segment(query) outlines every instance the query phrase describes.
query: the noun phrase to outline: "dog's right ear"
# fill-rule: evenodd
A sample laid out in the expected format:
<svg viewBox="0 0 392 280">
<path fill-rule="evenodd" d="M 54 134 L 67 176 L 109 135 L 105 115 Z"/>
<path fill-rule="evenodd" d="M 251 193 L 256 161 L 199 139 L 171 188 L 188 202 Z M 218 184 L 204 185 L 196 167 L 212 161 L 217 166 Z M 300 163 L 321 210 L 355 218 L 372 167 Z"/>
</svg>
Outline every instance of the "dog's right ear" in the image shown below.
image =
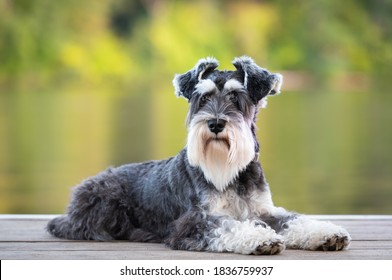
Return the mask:
<svg viewBox="0 0 392 280">
<path fill-rule="evenodd" d="M 219 64 L 217 60 L 211 57 L 208 57 L 204 59 L 200 59 L 194 68 L 183 74 L 176 74 L 173 80 L 173 84 L 175 89 L 175 93 L 177 97 L 181 96 L 185 98 L 189 101 L 191 98 L 197 84 L 202 80 L 204 75 L 217 68 Z"/>
<path fill-rule="evenodd" d="M 236 68 L 239 73 L 243 76 L 244 82 L 244 86 L 248 91 L 251 97 L 255 104 L 257 104 L 265 97 L 269 95 L 275 95 L 280 93 L 280 91 L 283 79 L 282 75 L 278 73 L 271 73 L 267 70 L 260 67 L 249 57 L 245 56 L 234 58 L 233 64 Z"/>
</svg>

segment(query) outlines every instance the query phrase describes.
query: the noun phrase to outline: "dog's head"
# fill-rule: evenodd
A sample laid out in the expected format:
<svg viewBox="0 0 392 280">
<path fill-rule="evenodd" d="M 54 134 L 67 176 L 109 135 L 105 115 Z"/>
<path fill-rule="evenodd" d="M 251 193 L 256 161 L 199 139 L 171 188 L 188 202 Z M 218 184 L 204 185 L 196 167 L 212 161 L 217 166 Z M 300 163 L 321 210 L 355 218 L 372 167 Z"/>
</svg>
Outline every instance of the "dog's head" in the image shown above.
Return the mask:
<svg viewBox="0 0 392 280">
<path fill-rule="evenodd" d="M 188 130 L 187 152 L 189 163 L 193 166 L 197 166 L 201 168 L 207 180 L 214 184 L 218 190 L 223 191 L 256 156 L 259 149 L 255 131 L 255 122 L 257 113 L 260 108 L 265 106 L 267 96 L 279 93 L 283 77 L 279 74 L 273 74 L 255 64 L 251 58 L 244 56 L 233 60 L 236 71 L 217 71 L 218 63 L 214 58 L 201 59 L 193 68 L 184 74 L 176 75 L 173 81 L 176 95 L 186 98 L 190 104 L 187 120 Z"/>
</svg>

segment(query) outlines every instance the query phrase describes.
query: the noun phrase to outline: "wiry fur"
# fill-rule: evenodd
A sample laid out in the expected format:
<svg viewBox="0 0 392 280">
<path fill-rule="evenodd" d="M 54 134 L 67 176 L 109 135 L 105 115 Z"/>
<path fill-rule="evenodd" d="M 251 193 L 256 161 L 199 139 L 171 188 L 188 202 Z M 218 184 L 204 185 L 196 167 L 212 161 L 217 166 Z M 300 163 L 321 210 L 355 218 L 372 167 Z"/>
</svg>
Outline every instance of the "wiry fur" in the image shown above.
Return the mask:
<svg viewBox="0 0 392 280">
<path fill-rule="evenodd" d="M 238 125 L 234 122 L 228 122 L 224 131 L 217 138 L 207 129 L 209 128 L 205 125 L 205 121 L 216 116 L 204 115 L 200 119 L 198 114 L 198 117 L 193 118 L 190 127 L 187 147 L 189 163 L 193 166 L 199 166 L 203 172 L 205 178 L 213 184 L 218 190 L 223 191 L 228 184 L 236 177 L 240 171 L 244 169 L 255 156 L 254 144 L 251 132 L 249 128 L 245 128 Z M 224 115 L 219 118 L 224 119 Z M 244 122 L 238 123 L 244 125 Z"/>
<path fill-rule="evenodd" d="M 191 103 L 187 118 L 188 134 L 187 146 L 177 155 L 166 160 L 129 164 L 106 170 L 95 176 L 87 179 L 75 188 L 67 213 L 50 221 L 47 228 L 50 233 L 59 238 L 97 240 L 105 241 L 117 239 L 144 242 L 163 242 L 173 249 L 239 253 L 244 254 L 277 254 L 286 247 L 313 250 L 341 250 L 347 248 L 351 239 L 346 230 L 330 223 L 312 220 L 305 216 L 289 212 L 273 204 L 269 187 L 258 159 L 259 147 L 255 131 L 256 116 L 260 108 L 264 107 L 267 96 L 279 93 L 283 77 L 259 67 L 248 56 L 234 59 L 235 71 L 217 71 L 218 62 L 212 58 L 202 59 L 190 70 L 184 74 L 176 75 L 173 82 L 176 95 L 183 97 Z"/>
</svg>

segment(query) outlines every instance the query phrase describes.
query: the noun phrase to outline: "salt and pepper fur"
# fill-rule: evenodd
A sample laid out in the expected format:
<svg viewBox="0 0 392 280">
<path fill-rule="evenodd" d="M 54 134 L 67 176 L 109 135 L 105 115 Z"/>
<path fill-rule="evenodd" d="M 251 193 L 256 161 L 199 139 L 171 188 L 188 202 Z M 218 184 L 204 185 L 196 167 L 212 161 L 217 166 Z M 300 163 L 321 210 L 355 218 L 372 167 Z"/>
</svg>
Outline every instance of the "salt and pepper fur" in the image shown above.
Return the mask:
<svg viewBox="0 0 392 280">
<path fill-rule="evenodd" d="M 50 233 L 61 238 L 81 240 L 125 240 L 143 242 L 163 242 L 172 249 L 238 253 L 243 254 L 276 254 L 288 247 L 309 250 L 340 250 L 348 248 L 351 238 L 346 230 L 328 222 L 313 220 L 304 215 L 289 212 L 273 204 L 269 187 L 258 159 L 259 145 L 256 136 L 256 116 L 260 108 L 265 107 L 267 96 L 279 94 L 282 83 L 282 75 L 273 74 L 255 64 L 251 58 L 244 56 L 234 59 L 235 71 L 217 71 L 218 63 L 214 58 L 201 59 L 194 68 L 183 74 L 176 75 L 173 81 L 176 95 L 185 98 L 190 104 L 187 120 L 188 134 L 187 145 L 177 156 L 164 160 L 130 164 L 108 169 L 84 181 L 75 188 L 67 213 L 50 221 L 47 228 Z"/>
</svg>

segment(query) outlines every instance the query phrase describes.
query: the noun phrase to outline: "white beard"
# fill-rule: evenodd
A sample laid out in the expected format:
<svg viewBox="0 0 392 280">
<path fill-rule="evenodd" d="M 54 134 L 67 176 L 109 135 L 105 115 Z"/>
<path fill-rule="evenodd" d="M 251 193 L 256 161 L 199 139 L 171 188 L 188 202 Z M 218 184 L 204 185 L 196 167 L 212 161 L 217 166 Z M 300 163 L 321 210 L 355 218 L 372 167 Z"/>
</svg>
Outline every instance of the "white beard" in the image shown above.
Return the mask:
<svg viewBox="0 0 392 280">
<path fill-rule="evenodd" d="M 255 158 L 255 145 L 251 131 L 247 124 L 243 122 L 238 125 L 228 122 L 224 130 L 216 136 L 215 134 L 210 132 L 205 121 L 192 120 L 188 136 L 187 147 L 187 154 L 189 162 L 191 166 L 199 166 L 203 172 L 206 180 L 212 183 L 218 191 L 223 192 L 226 188 L 238 175 L 240 171 L 244 170 L 249 163 Z"/>
</svg>

